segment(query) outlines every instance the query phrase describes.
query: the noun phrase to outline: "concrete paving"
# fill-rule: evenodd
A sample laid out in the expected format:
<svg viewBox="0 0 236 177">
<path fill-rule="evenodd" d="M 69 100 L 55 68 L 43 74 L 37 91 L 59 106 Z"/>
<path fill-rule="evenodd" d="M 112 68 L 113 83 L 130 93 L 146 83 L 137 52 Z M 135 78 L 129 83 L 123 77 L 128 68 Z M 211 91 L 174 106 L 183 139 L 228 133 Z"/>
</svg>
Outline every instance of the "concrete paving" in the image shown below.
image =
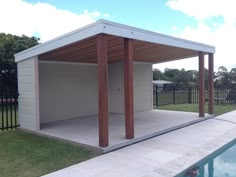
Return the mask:
<svg viewBox="0 0 236 177">
<path fill-rule="evenodd" d="M 94 147 L 102 151 L 102 152 L 106 152 L 138 142 L 149 138 L 170 130 L 198 121 L 203 120 L 203 118 L 199 118 L 197 113 L 183 112 L 176 111 L 154 110 L 149 111 L 138 112 L 134 114 L 135 124 L 135 138 L 131 140 L 125 139 L 125 122 L 124 115 L 120 114 L 109 114 L 109 147 L 103 148 L 98 147 L 98 119 L 97 115 L 93 116 L 84 117 L 61 121 L 43 124 L 39 133 L 77 143 Z"/>
<path fill-rule="evenodd" d="M 173 131 L 127 147 L 106 154 L 84 162 L 72 166 L 58 171 L 44 176 L 45 177 L 113 177 L 172 177 L 178 174 L 203 158 L 207 156 L 224 145 L 230 142 L 236 138 L 236 111 L 235 111 L 219 116 L 216 118 L 209 119 L 202 122 Z"/>
</svg>

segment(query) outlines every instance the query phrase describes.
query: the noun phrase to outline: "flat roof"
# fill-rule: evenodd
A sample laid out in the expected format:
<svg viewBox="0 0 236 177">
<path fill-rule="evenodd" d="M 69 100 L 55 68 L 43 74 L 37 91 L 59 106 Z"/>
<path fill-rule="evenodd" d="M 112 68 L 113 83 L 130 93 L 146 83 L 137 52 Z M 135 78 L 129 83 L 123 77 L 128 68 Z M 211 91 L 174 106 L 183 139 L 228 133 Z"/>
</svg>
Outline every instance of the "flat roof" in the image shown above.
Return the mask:
<svg viewBox="0 0 236 177">
<path fill-rule="evenodd" d="M 153 82 L 152 80 L 153 84 L 170 84 L 175 83 L 170 81 L 164 80 L 153 80 Z"/>
<path fill-rule="evenodd" d="M 111 41 L 120 40 L 118 39 L 127 38 L 134 39 L 137 43 L 137 61 L 141 61 L 140 54 L 144 60 L 146 53 L 150 53 L 145 49 L 149 48 L 154 49 L 150 52 L 154 54 L 148 57 L 147 61 L 155 63 L 156 62 L 164 62 L 166 57 L 166 61 L 183 58 L 193 57 L 197 55 L 199 51 L 206 53 L 215 53 L 215 47 L 213 46 L 179 38 L 166 35 L 150 31 L 121 24 L 105 20 L 98 20 L 98 21 L 86 26 L 65 34 L 56 38 L 43 43 L 36 46 L 15 54 L 15 61 L 17 62 L 36 56 L 43 55 L 42 60 L 56 60 L 55 57 L 56 57 L 55 52 L 66 47 L 76 43 L 80 45 L 89 41 L 94 42 L 96 35 L 101 34 L 107 34 L 110 38 Z M 60 61 L 65 61 L 65 58 L 61 57 Z M 163 50 L 163 54 L 157 55 Z M 54 59 L 49 57 L 53 55 Z M 67 48 L 64 53 L 68 52 Z M 49 53 L 53 51 L 55 54 Z M 166 56 L 165 57 L 164 52 L 167 53 Z M 47 55 L 45 58 L 46 53 L 51 55 Z M 169 57 L 167 55 L 169 52 Z M 66 57 L 71 56 L 71 54 Z M 59 55 L 62 56 L 62 54 Z M 75 59 L 72 60 L 75 61 Z"/>
</svg>

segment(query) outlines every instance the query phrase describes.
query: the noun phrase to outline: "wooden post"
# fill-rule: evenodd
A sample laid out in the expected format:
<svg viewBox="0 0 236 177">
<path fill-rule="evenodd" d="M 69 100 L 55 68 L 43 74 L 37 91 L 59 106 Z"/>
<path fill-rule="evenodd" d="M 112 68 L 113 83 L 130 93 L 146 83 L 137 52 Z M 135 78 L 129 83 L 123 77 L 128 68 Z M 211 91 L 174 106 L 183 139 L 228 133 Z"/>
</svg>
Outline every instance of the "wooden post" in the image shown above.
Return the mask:
<svg viewBox="0 0 236 177">
<path fill-rule="evenodd" d="M 208 91 L 209 102 L 208 105 L 208 112 L 209 114 L 213 114 L 214 112 L 214 79 L 213 81 L 214 75 L 214 54 L 210 53 L 209 55 L 208 62 L 208 66 L 209 64 L 208 69 L 209 70 L 208 77 L 208 86 L 209 84 Z"/>
<path fill-rule="evenodd" d="M 109 137 L 108 120 L 108 65 L 107 46 L 107 42 L 106 35 L 100 33 L 97 37 L 97 57 L 98 77 L 98 97 L 99 111 L 98 109 L 99 115 L 99 146 L 104 147 L 108 146 Z"/>
<path fill-rule="evenodd" d="M 205 79 L 204 62 L 204 56 L 203 52 L 199 52 L 199 117 L 204 117 L 205 115 L 205 105 L 204 107 L 205 103 Z"/>
<path fill-rule="evenodd" d="M 125 38 L 124 41 L 124 82 L 125 108 L 125 121 L 126 133 L 126 137 L 127 139 L 131 139 L 134 138 L 134 119 L 133 92 L 133 41 L 130 39 Z"/>
</svg>

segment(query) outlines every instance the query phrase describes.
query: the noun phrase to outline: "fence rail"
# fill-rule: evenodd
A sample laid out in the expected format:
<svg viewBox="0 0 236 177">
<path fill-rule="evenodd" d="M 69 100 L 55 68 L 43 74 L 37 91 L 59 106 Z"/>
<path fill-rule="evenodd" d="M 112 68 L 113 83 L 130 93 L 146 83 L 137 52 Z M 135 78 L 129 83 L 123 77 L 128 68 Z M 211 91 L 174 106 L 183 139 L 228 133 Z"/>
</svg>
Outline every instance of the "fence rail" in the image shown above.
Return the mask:
<svg viewBox="0 0 236 177">
<path fill-rule="evenodd" d="M 190 103 L 188 104 L 195 103 L 199 103 L 199 91 L 198 86 L 184 87 L 180 87 L 178 88 L 174 86 L 168 87 L 162 87 L 155 85 L 153 87 L 153 102 L 154 106 L 166 105 L 171 104 L 175 104 Z M 215 86 L 214 91 L 214 98 L 215 104 L 236 104 L 236 85 L 228 85 L 226 86 Z M 205 101 L 208 101 L 208 90 L 206 87 L 205 92 Z"/>
<path fill-rule="evenodd" d="M 4 131 L 5 130 L 13 129 L 19 126 L 18 117 L 18 93 L 14 90 L 5 89 L 1 88 L 0 91 L 0 130 Z"/>
</svg>

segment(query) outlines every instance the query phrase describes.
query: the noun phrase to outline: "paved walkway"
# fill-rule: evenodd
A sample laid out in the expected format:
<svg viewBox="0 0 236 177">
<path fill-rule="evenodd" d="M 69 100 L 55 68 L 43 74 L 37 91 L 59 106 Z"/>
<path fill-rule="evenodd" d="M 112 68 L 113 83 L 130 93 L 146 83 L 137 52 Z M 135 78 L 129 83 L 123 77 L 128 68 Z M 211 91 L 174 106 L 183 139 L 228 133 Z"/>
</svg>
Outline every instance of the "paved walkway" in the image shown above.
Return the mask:
<svg viewBox="0 0 236 177">
<path fill-rule="evenodd" d="M 120 177 L 172 177 L 186 169 L 191 165 L 195 163 L 229 142 L 236 138 L 236 111 L 228 113 L 181 129 L 138 143 L 127 147 L 95 158 L 72 166 L 47 175 L 44 177 Z"/>
</svg>

